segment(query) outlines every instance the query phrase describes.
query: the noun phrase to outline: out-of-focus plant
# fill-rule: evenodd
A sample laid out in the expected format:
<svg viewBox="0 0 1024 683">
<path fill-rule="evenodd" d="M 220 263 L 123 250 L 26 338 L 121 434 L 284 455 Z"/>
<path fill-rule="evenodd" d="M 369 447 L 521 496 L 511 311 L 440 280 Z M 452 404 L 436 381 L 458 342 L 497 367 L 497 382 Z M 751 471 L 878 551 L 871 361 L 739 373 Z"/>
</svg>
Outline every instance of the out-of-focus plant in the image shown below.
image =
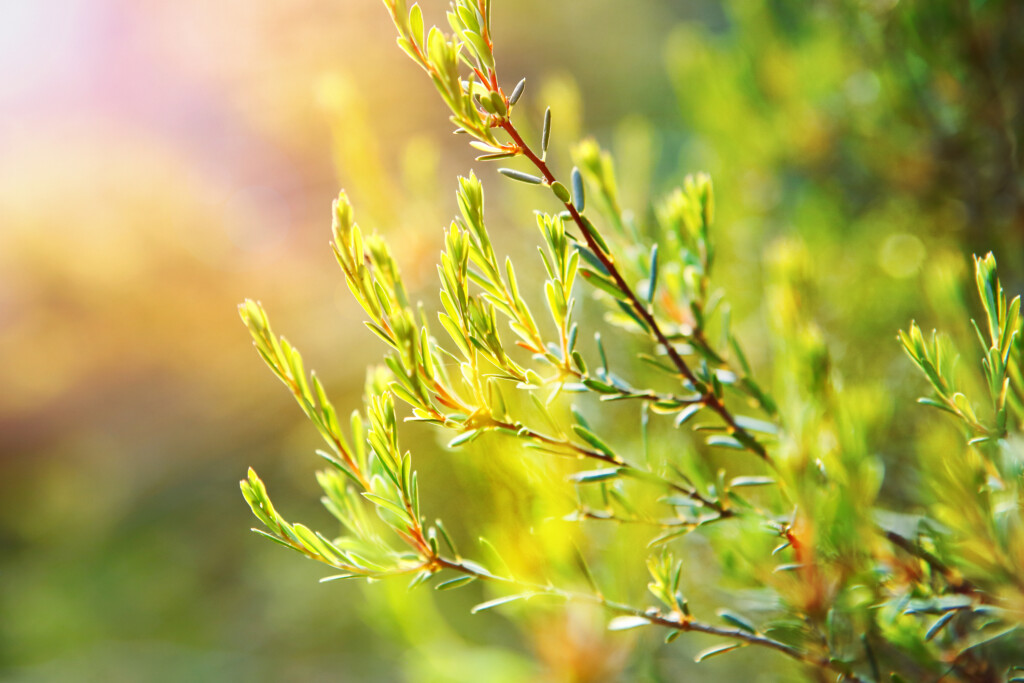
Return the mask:
<svg viewBox="0 0 1024 683">
<path fill-rule="evenodd" d="M 784 244 L 776 249 L 769 303 L 775 309 L 776 400 L 757 379 L 730 325 L 729 308 L 711 280 L 715 258 L 713 191 L 707 175 L 693 175 L 660 202 L 649 219 L 637 219 L 621 207 L 612 158 L 591 140 L 574 147 L 575 168 L 561 181 L 547 160 L 553 112 L 545 112 L 537 144 L 527 143 L 514 115 L 526 81 L 506 90 L 497 76 L 488 0 L 455 0 L 447 14 L 452 33 L 426 28 L 420 6 L 384 0 L 398 30 L 398 45 L 431 77 L 456 126 L 485 161 L 508 160 L 523 167 L 498 169 L 505 177 L 536 187 L 553 210 L 536 212 L 545 277 L 537 316 L 509 258 L 499 258 L 487 230 L 482 182 L 472 173 L 458 180 L 459 215 L 448 227 L 438 269 L 441 307 L 434 325 L 424 306 L 412 301 L 386 241 L 359 228 L 344 192 L 334 201 L 334 250 L 350 290 L 369 318 L 365 324 L 390 349 L 383 369 L 371 375 L 364 412 L 343 423 L 316 374 L 306 372 L 300 353 L 273 332 L 262 306 L 249 300 L 239 308 L 261 356 L 291 392 L 328 445 L 320 454 L 331 466 L 318 475 L 325 506 L 342 524 L 343 534 L 320 533 L 280 515 L 254 471 L 242 483 L 242 492 L 270 539 L 334 568 L 332 579 L 408 577 L 411 587 L 432 581 L 439 591 L 483 582 L 492 593 L 473 613 L 524 600 L 593 604 L 608 612 L 608 629 L 660 628 L 668 643 L 689 632 L 718 638 L 697 661 L 753 646 L 798 661 L 813 675 L 852 681 L 955 679 L 967 681 L 1024 680 L 1020 627 L 1024 612 L 1024 512 L 1024 384 L 1019 297 L 1009 301 L 997 279 L 992 255 L 974 263 L 985 316 L 978 328 L 989 408 L 961 389 L 951 345 L 939 336 L 928 342 L 915 324 L 900 338 L 936 390 L 925 402 L 956 415 L 966 435 L 960 451 L 934 453 L 919 465 L 918 515 L 888 513 L 876 504 L 883 470 L 865 442 L 862 403 L 843 395 L 820 331 L 800 314 L 800 249 Z M 637 557 L 577 550 L 579 581 L 560 585 L 546 571 L 502 559 L 502 547 L 482 539 L 482 553 L 460 553 L 453 533 L 424 510 L 412 454 L 400 447 L 397 401 L 406 405 L 406 419 L 449 433 L 451 450 L 480 440 L 529 457 L 581 463 L 561 480 L 522 495 L 571 491 L 565 518 L 585 526 L 614 524 L 645 536 L 652 605 L 625 600 L 601 580 L 603 566 L 634 562 Z M 698 559 L 688 538 L 705 536 L 721 566 L 722 587 L 748 590 L 747 608 L 692 606 L 684 588 Z M 613 401 L 641 406 L 636 449 L 621 446 L 603 418 Z M 632 335 L 644 373 L 627 358 L 607 352 L 605 338 Z M 653 445 L 649 433 L 660 415 L 678 428 Z M 582 288 L 604 312 L 604 324 L 583 315 Z"/>
<path fill-rule="evenodd" d="M 701 168 L 713 175 L 721 202 L 720 223 L 728 226 L 730 239 L 722 242 L 720 275 L 738 283 L 729 292 L 738 312 L 757 295 L 735 279 L 742 273 L 758 271 L 759 246 L 778 235 L 799 235 L 816 256 L 809 273 L 818 296 L 805 300 L 809 313 L 821 322 L 849 373 L 846 386 L 893 383 L 897 348 L 878 351 L 864 341 L 882 338 L 912 316 L 933 322 L 956 314 L 941 284 L 948 274 L 967 270 L 963 254 L 996 252 L 1004 281 L 1018 289 L 1024 265 L 1024 185 L 1019 181 L 1024 154 L 1017 141 L 1024 126 L 1024 6 L 1011 0 L 980 2 L 866 2 L 862 0 L 829 0 L 800 5 L 729 0 L 715 4 L 715 20 L 685 20 L 674 27 L 665 44 L 665 62 L 681 118 L 664 123 L 656 138 L 664 164 L 678 156 L 684 168 Z M 881 416 L 872 430 L 883 444 L 902 438 L 905 426 Z M 845 294 L 851 281 L 862 282 L 858 297 Z M 628 160 L 628 146 L 614 147 L 619 162 Z M 898 387 L 892 400 L 910 398 Z M 898 461 L 886 460 L 886 468 L 902 467 Z"/>
</svg>

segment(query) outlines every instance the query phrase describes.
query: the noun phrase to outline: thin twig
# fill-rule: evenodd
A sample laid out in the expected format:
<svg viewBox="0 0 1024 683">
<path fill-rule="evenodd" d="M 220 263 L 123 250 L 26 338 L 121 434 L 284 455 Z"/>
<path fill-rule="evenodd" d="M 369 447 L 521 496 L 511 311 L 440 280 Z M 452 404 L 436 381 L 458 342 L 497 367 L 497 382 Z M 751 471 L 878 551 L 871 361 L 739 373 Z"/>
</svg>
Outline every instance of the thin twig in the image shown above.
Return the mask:
<svg viewBox="0 0 1024 683">
<path fill-rule="evenodd" d="M 638 617 L 646 620 L 651 624 L 678 631 L 703 633 L 739 641 L 746 644 L 759 646 L 774 650 L 803 663 L 840 674 L 843 680 L 853 683 L 870 683 L 869 681 L 847 670 L 839 664 L 826 657 L 816 656 L 789 645 L 757 633 L 753 633 L 736 628 L 724 628 L 698 621 L 689 616 L 673 612 L 667 615 L 656 609 L 642 610 L 625 604 L 611 601 L 601 595 L 569 591 L 550 585 L 535 584 L 493 574 L 467 565 L 461 561 L 451 560 L 439 556 L 432 559 L 432 565 L 438 569 L 447 569 L 480 579 L 512 586 L 532 592 L 559 597 L 569 601 L 586 602 L 599 605 L 618 615 Z"/>
<path fill-rule="evenodd" d="M 956 593 L 976 597 L 982 602 L 991 604 L 991 597 L 987 595 L 971 582 L 956 573 L 937 557 L 909 539 L 893 531 L 883 530 L 885 538 L 894 545 L 911 555 L 923 561 L 943 578 L 952 591 Z"/>
<path fill-rule="evenodd" d="M 659 344 L 663 347 L 682 378 L 702 392 L 702 403 L 718 414 L 728 427 L 731 433 L 740 435 L 740 444 L 767 462 L 771 462 L 770 457 L 762 444 L 737 423 L 722 401 L 697 377 L 669 340 L 652 314 L 642 303 L 625 280 L 614 263 L 613 257 L 604 252 L 574 205 L 571 201 L 563 204 L 592 251 L 613 279 L 616 285 L 629 299 L 630 304 L 652 332 Z M 498 124 L 508 134 L 519 149 L 537 169 L 549 185 L 558 181 L 545 161 L 536 155 L 525 141 L 509 118 L 505 118 Z"/>
<path fill-rule="evenodd" d="M 540 433 L 519 423 L 495 422 L 490 426 L 508 431 L 515 432 L 518 437 L 529 438 L 548 445 L 568 449 L 567 455 L 574 455 L 596 460 L 617 467 L 622 470 L 637 474 L 637 478 L 649 480 L 656 479 L 671 490 L 683 494 L 701 505 L 718 513 L 720 518 L 729 518 L 737 515 L 734 510 L 726 507 L 720 502 L 703 496 L 696 488 L 684 486 L 636 466 L 617 455 L 612 455 L 577 444 L 567 440 L 562 440 Z"/>
</svg>

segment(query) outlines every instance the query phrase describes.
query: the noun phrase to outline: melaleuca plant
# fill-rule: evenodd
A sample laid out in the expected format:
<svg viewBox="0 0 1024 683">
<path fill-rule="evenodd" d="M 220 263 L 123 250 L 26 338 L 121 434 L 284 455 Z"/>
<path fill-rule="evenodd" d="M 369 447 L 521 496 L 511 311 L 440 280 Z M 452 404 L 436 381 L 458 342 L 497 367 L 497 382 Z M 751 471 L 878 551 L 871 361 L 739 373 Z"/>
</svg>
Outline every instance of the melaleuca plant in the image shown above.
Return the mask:
<svg viewBox="0 0 1024 683">
<path fill-rule="evenodd" d="M 697 661 L 749 647 L 797 661 L 817 680 L 995 680 L 1020 663 L 1024 548 L 1024 407 L 1020 299 L 1006 300 L 991 255 L 974 263 L 985 317 L 978 327 L 987 400 L 972 398 L 954 366 L 955 352 L 944 336 L 927 340 L 915 324 L 900 339 L 936 392 L 922 401 L 954 415 L 965 435 L 959 451 L 926 453 L 917 469 L 923 494 L 909 506 L 916 514 L 887 512 L 877 505 L 883 470 L 866 443 L 863 422 L 839 389 L 820 331 L 800 315 L 799 250 L 782 245 L 770 258 L 776 398 L 758 381 L 729 323 L 728 307 L 711 280 L 715 260 L 713 188 L 708 176 L 694 175 L 657 204 L 649 220 L 637 220 L 620 206 L 612 158 L 589 140 L 572 151 L 575 166 L 560 180 L 548 158 L 553 113 L 545 112 L 537 141 L 528 143 L 516 115 L 526 82 L 505 90 L 496 68 L 488 0 L 455 0 L 448 13 L 451 32 L 425 28 L 420 6 L 384 0 L 398 31 L 398 44 L 434 83 L 456 127 L 485 162 L 507 160 L 522 167 L 498 169 L 511 180 L 534 186 L 544 279 L 540 301 L 526 299 L 512 261 L 497 254 L 487 229 L 483 186 L 473 172 L 457 181 L 458 215 L 447 228 L 439 264 L 440 306 L 435 316 L 411 298 L 387 242 L 359 226 L 344 192 L 333 204 L 333 247 L 349 289 L 366 314 L 366 325 L 388 349 L 382 370 L 371 375 L 364 408 L 344 424 L 315 374 L 306 372 L 299 352 L 275 334 L 261 305 L 247 300 L 239 309 L 261 355 L 326 441 L 327 469 L 318 474 L 325 506 L 341 524 L 341 535 L 285 521 L 251 469 L 241 491 L 264 528 L 258 532 L 335 570 L 331 578 L 408 578 L 411 588 L 432 581 L 438 590 L 484 582 L 492 593 L 474 612 L 537 597 L 597 605 L 606 611 L 610 630 L 662 629 L 666 642 L 695 631 L 718 639 Z M 651 604 L 622 601 L 599 578 L 625 558 L 578 551 L 578 580 L 565 585 L 511 568 L 494 545 L 470 558 L 458 552 L 453 535 L 421 505 L 414 455 L 399 445 L 400 421 L 421 421 L 445 435 L 449 450 L 466 448 L 479 439 L 501 439 L 502 453 L 560 463 L 553 485 L 574 501 L 564 517 L 586 529 L 616 524 L 644 535 Z M 733 602 L 692 608 L 684 589 L 694 572 L 687 540 L 703 534 L 732 586 L 760 596 L 743 611 Z M 602 412 L 612 401 L 639 406 L 642 453 L 624 448 L 603 429 Z M 608 354 L 602 334 L 631 336 L 643 367 Z M 649 447 L 649 422 L 667 424 L 660 448 Z M 579 313 L 583 296 L 605 312 L 601 323 Z"/>
</svg>

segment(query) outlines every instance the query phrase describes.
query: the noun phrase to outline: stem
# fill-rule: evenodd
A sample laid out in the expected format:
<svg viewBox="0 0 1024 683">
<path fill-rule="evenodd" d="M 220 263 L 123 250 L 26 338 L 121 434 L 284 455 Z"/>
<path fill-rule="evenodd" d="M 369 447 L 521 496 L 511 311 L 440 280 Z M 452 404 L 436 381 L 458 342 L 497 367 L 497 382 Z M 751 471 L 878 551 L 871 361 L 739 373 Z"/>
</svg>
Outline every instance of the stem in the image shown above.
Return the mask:
<svg viewBox="0 0 1024 683">
<path fill-rule="evenodd" d="M 638 479 L 657 479 L 668 488 L 682 494 L 699 503 L 703 506 L 718 513 L 720 519 L 734 517 L 737 513 L 733 510 L 724 506 L 721 502 L 707 498 L 694 488 L 681 485 L 650 472 L 634 466 L 620 457 L 607 454 L 603 452 L 584 447 L 566 440 L 560 440 L 535 431 L 519 423 L 494 422 L 492 427 L 513 431 L 518 435 L 550 445 L 569 449 L 572 453 L 579 456 L 596 460 L 639 474 Z"/>
<path fill-rule="evenodd" d="M 531 317 L 525 314 L 520 305 L 501 276 L 492 250 L 483 254 L 491 278 L 500 285 L 500 296 L 509 312 L 501 312 L 530 333 L 531 341 L 517 340 L 516 344 L 535 354 L 542 355 L 565 376 L 570 376 L 582 382 L 595 377 L 588 372 L 584 372 L 574 367 L 568 352 L 564 330 L 560 330 L 563 358 L 559 359 L 547 349 L 544 339 L 539 334 Z M 603 395 L 602 399 L 629 400 L 638 400 L 652 402 L 673 402 L 684 405 L 702 402 L 703 398 L 685 398 L 672 394 L 660 394 L 652 390 L 637 390 L 631 387 L 626 389 L 611 384 L 619 393 Z M 525 381 L 525 373 L 503 364 L 502 369 L 516 376 L 519 381 Z M 707 346 L 701 335 L 701 343 Z"/>
<path fill-rule="evenodd" d="M 341 440 L 331 433 L 319 415 L 316 406 L 312 405 L 304 396 L 297 380 L 291 377 L 282 375 L 286 384 L 305 412 L 318 428 L 321 433 L 328 441 L 342 459 L 364 490 L 371 491 L 370 483 L 352 456 L 346 445 Z"/>
<path fill-rule="evenodd" d="M 955 593 L 977 597 L 982 602 L 992 602 L 990 598 L 972 583 L 958 575 L 938 558 L 909 539 L 895 532 L 883 530 L 884 537 L 894 545 L 911 555 L 923 561 L 944 579 L 951 590 Z"/>
<path fill-rule="evenodd" d="M 682 377 L 701 392 L 703 404 L 718 414 L 728 427 L 731 434 L 741 434 L 740 442 L 749 450 L 767 462 L 771 460 L 765 448 L 748 432 L 736 423 L 735 419 L 723 403 L 694 373 L 669 340 L 652 314 L 642 303 L 625 280 L 614 263 L 613 258 L 602 249 L 571 201 L 563 204 L 586 241 L 588 246 L 608 272 L 619 289 L 624 292 L 634 310 L 644 321 L 660 345 L 664 347 L 670 359 Z M 512 139 L 521 151 L 539 171 L 548 185 L 554 184 L 557 180 L 544 160 L 537 156 L 524 140 L 509 118 L 505 118 L 498 124 Z"/>
<path fill-rule="evenodd" d="M 618 456 L 610 455 L 601 451 L 590 449 L 567 440 L 561 440 L 533 430 L 520 423 L 496 422 L 492 425 L 497 428 L 515 431 L 518 436 L 529 438 L 548 445 L 565 448 L 569 450 L 574 454 L 587 458 L 593 459 L 622 468 L 631 469 L 636 469 Z"/>
<path fill-rule="evenodd" d="M 630 518 L 601 514 L 594 510 L 583 506 L 575 511 L 579 518 L 599 522 L 611 522 L 626 525 L 626 524 L 652 527 L 664 530 L 677 530 L 686 527 L 693 529 L 699 526 L 703 526 L 737 515 L 731 510 L 724 510 L 717 517 L 706 520 L 699 523 L 686 521 L 680 518 L 678 522 L 663 522 L 638 516 Z"/>
<path fill-rule="evenodd" d="M 701 622 L 675 612 L 667 615 L 656 609 L 643 610 L 621 603 L 611 601 L 601 595 L 569 591 L 550 585 L 535 584 L 483 572 L 459 561 L 438 556 L 433 558 L 431 564 L 439 569 L 447 569 L 480 579 L 528 590 L 536 593 L 563 598 L 568 601 L 585 602 L 599 605 L 616 614 L 644 618 L 651 624 L 686 632 L 697 632 L 740 641 L 746 644 L 759 646 L 774 650 L 803 663 L 840 674 L 850 683 L 869 683 L 869 681 L 846 670 L 836 663 L 825 657 L 816 656 L 789 645 L 762 635 L 734 628 L 724 628 Z"/>
</svg>

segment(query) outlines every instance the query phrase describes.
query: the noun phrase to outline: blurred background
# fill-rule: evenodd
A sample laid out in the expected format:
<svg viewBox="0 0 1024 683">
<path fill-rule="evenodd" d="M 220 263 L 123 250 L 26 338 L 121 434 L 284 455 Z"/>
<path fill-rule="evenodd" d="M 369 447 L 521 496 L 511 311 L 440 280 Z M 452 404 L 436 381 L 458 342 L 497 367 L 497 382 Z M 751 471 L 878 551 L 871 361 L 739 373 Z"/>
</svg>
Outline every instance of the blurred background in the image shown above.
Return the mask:
<svg viewBox="0 0 1024 683">
<path fill-rule="evenodd" d="M 328 248 L 331 199 L 345 186 L 363 223 L 389 236 L 413 286 L 430 298 L 443 227 L 455 213 L 454 177 L 474 167 L 471 151 L 450 135 L 444 109 L 427 81 L 394 45 L 393 30 L 378 0 L 0 0 L 0 681 L 516 681 L 681 680 L 701 643 L 656 649 L 657 639 L 640 642 L 631 658 L 594 615 L 571 613 L 524 636 L 499 614 L 468 616 L 471 599 L 389 587 L 316 582 L 326 571 L 256 537 L 236 482 L 254 465 L 289 516 L 330 524 L 316 503 L 316 435 L 254 352 L 234 308 L 245 297 L 257 298 L 330 386 L 338 409 L 356 409 L 367 367 L 381 358 Z M 770 262 L 800 254 L 808 317 L 818 320 L 849 388 L 884 389 L 869 436 L 897 479 L 915 412 L 893 412 L 923 389 L 893 338 L 914 317 L 928 330 L 954 310 L 972 252 L 995 251 L 1005 285 L 1018 293 L 1024 280 L 1024 183 L 1020 171 L 1024 125 L 1024 4 L 1011 0 L 817 0 L 806 3 L 691 0 L 567 3 L 498 0 L 492 16 L 499 64 L 508 88 L 524 75 L 529 83 L 519 110 L 528 129 L 551 104 L 557 164 L 566 172 L 570 143 L 588 133 L 615 152 L 625 203 L 641 216 L 688 172 L 708 170 L 717 183 L 720 283 L 759 365 L 770 361 L 761 298 Z M 487 186 L 491 224 L 499 247 L 532 267 L 532 197 L 475 163 Z M 427 437 L 422 446 L 438 513 L 462 514 L 459 483 Z M 700 670 L 708 679 L 782 680 L 794 671 L 741 655 Z M 426 0 L 427 19 L 443 20 L 441 3 Z"/>
</svg>

